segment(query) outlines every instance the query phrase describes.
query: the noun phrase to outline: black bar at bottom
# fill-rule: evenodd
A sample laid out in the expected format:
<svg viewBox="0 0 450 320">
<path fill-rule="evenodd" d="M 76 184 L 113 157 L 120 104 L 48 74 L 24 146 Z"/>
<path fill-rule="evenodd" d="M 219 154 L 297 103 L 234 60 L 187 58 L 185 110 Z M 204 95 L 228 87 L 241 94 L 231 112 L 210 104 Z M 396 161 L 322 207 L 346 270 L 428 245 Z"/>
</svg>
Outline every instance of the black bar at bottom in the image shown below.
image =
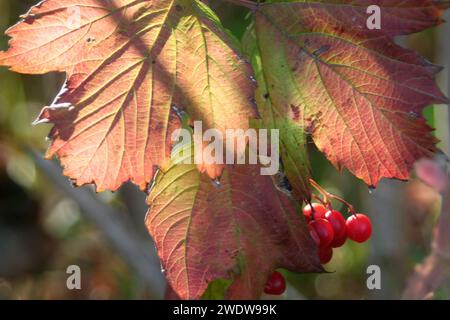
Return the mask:
<svg viewBox="0 0 450 320">
<path fill-rule="evenodd" d="M 246 319 L 300 319 L 313 316 L 323 317 L 330 316 L 341 316 L 351 319 L 364 319 L 369 316 L 380 317 L 393 317 L 392 310 L 398 308 L 403 317 L 409 315 L 430 317 L 434 312 L 444 314 L 450 308 L 450 301 L 391 301 L 373 300 L 343 301 L 294 301 L 279 300 L 275 301 L 237 301 L 233 302 L 225 301 L 0 301 L 0 319 L 8 319 L 5 315 L 10 314 L 19 319 L 21 314 L 29 314 L 34 317 L 41 316 L 48 318 L 55 315 L 58 320 L 67 318 L 87 320 L 97 316 L 103 319 L 108 316 L 121 317 L 127 320 L 134 316 L 144 319 L 167 320 L 187 319 L 191 320 L 202 319 L 231 319 L 235 320 Z"/>
</svg>

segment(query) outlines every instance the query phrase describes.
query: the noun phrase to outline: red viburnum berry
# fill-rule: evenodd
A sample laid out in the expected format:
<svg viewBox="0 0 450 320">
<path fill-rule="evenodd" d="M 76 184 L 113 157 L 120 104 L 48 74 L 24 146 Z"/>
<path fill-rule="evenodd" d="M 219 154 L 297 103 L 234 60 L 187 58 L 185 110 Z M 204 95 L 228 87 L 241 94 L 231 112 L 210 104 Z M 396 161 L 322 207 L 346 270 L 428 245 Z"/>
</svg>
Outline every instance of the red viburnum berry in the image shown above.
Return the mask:
<svg viewBox="0 0 450 320">
<path fill-rule="evenodd" d="M 324 218 L 325 214 L 328 210 L 325 207 L 325 206 L 319 203 L 313 203 L 306 205 L 303 209 L 303 213 L 306 219 L 307 223 L 308 223 L 313 220 L 313 211 L 314 213 L 314 217 L 315 219 Z"/>
<path fill-rule="evenodd" d="M 320 218 L 312 221 L 309 224 L 314 230 L 317 234 L 320 241 L 318 246 L 320 247 L 318 248 L 324 248 L 329 247 L 334 238 L 334 232 L 333 228 L 331 224 L 328 220 Z"/>
<path fill-rule="evenodd" d="M 269 277 L 269 278 L 265 286 L 264 291 L 266 294 L 275 295 L 280 295 L 284 293 L 286 289 L 286 282 L 284 276 L 280 273 L 276 271 Z"/>
<path fill-rule="evenodd" d="M 345 243 L 347 235 L 346 221 L 340 212 L 335 210 L 329 210 L 325 215 L 325 219 L 329 221 L 333 228 L 334 232 L 334 236 L 333 241 L 332 241 L 330 246 L 335 248 L 341 246 Z"/>
<path fill-rule="evenodd" d="M 320 239 L 317 233 L 313 227 L 309 223 L 308 226 L 311 238 L 312 238 L 317 246 L 321 245 L 320 244 Z"/>
<path fill-rule="evenodd" d="M 322 264 L 326 264 L 331 261 L 333 254 L 333 250 L 331 247 L 327 247 L 319 250 L 319 256 L 321 265 Z"/>
<path fill-rule="evenodd" d="M 347 239 L 347 230 L 344 235 L 341 237 L 334 237 L 334 238 L 330 246 L 333 248 L 338 248 L 344 245 Z"/>
<path fill-rule="evenodd" d="M 348 237 L 352 240 L 356 242 L 361 243 L 366 241 L 370 238 L 372 230 L 371 225 L 371 221 L 366 215 L 358 213 L 349 217 L 346 222 L 347 232 Z"/>
<path fill-rule="evenodd" d="M 310 234 L 312 239 L 313 239 L 315 244 L 317 245 L 315 246 L 320 246 L 320 240 L 319 236 L 314 228 L 309 224 L 308 223 L 309 234 Z"/>
</svg>

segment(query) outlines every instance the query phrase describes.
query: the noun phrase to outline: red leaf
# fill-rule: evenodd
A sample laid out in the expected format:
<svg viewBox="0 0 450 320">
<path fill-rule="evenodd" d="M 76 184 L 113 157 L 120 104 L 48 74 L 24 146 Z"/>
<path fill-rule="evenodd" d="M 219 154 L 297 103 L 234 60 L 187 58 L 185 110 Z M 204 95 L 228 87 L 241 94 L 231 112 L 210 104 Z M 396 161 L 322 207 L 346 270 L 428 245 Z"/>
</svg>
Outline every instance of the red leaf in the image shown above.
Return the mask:
<svg viewBox="0 0 450 320">
<path fill-rule="evenodd" d="M 418 159 L 431 156 L 436 150 L 436 141 L 422 115 L 423 107 L 433 103 L 448 103 L 449 101 L 437 87 L 434 78 L 439 69 L 412 51 L 396 45 L 392 39 L 394 35 L 409 34 L 437 24 L 441 21 L 442 8 L 449 6 L 449 2 L 426 0 L 395 1 L 387 0 L 338 0 L 331 3 L 327 1 L 305 1 L 293 3 L 278 3 L 262 5 L 256 13 L 255 31 L 264 75 L 267 82 L 268 93 L 279 114 L 290 118 L 312 135 L 316 144 L 338 168 L 345 167 L 368 184 L 376 186 L 381 178 L 407 179 L 413 164 Z M 366 25 L 367 17 L 366 10 L 369 5 L 381 6 L 382 30 L 369 30 Z"/>
<path fill-rule="evenodd" d="M 255 165 L 241 165 L 226 167 L 219 187 L 213 185 L 209 178 L 199 173 L 193 165 L 177 165 L 169 168 L 166 172 L 158 174 L 148 200 L 150 207 L 146 220 L 146 224 L 155 242 L 168 280 L 171 286 L 182 299 L 197 299 L 202 295 L 210 282 L 216 279 L 235 279 L 228 291 L 228 299 L 254 299 L 259 297 L 268 277 L 274 269 L 282 267 L 299 272 L 320 272 L 322 269 L 318 260 L 316 247 L 309 235 L 304 220 L 293 207 L 289 199 L 275 188 L 269 176 L 260 176 L 259 167 Z"/>
<path fill-rule="evenodd" d="M 11 38 L 9 51 L 0 52 L 0 65 L 8 66 L 16 72 L 36 74 L 58 71 L 67 73 L 67 83 L 53 104 L 43 110 L 37 121 L 55 123 L 50 135 L 53 142 L 47 153 L 48 159 L 57 154 L 65 168 L 64 172 L 78 185 L 95 182 L 98 191 L 107 189 L 115 190 L 124 182 L 130 179 L 143 189 L 152 178 L 155 166 L 163 165 L 169 157 L 171 146 L 171 133 L 180 125 L 172 106 L 187 110 L 194 120 L 202 120 L 205 130 L 212 127 L 224 131 L 228 128 L 248 128 L 248 119 L 254 115 L 252 100 L 254 87 L 249 66 L 233 49 L 234 43 L 223 29 L 215 16 L 200 2 L 183 0 L 116 0 L 110 1 L 88 0 L 45 0 L 30 10 L 21 22 L 6 32 Z"/>
</svg>

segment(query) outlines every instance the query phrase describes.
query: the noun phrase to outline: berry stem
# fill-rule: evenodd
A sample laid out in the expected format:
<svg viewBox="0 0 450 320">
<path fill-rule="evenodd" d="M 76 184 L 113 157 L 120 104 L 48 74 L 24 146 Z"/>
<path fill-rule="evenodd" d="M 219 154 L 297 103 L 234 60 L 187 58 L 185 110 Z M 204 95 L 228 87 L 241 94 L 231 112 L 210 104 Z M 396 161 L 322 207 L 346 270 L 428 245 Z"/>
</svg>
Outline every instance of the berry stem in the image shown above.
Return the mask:
<svg viewBox="0 0 450 320">
<path fill-rule="evenodd" d="M 319 184 L 312 179 L 310 177 L 309 181 L 312 186 L 321 194 L 325 197 L 329 194 L 326 190 L 322 188 Z"/>
<path fill-rule="evenodd" d="M 327 208 L 331 210 L 332 208 L 332 204 L 331 206 L 330 200 L 329 202 L 327 198 L 325 195 L 323 199 L 320 197 L 314 194 L 312 194 L 312 198 L 313 198 L 318 201 Z"/>
<path fill-rule="evenodd" d="M 338 196 L 334 195 L 331 195 L 330 197 L 342 203 L 346 206 L 347 206 L 349 213 L 353 215 L 356 215 L 356 212 L 353 206 L 349 203 L 343 199 Z"/>
<path fill-rule="evenodd" d="M 335 195 L 328 192 L 312 179 L 309 179 L 310 184 L 321 194 L 322 194 L 324 198 L 321 202 L 323 201 L 324 202 L 329 203 L 329 199 L 333 199 L 338 201 L 347 206 L 349 212 L 353 215 L 357 214 L 356 213 L 353 206 L 345 200 L 340 197 Z M 315 196 L 317 197 L 316 199 L 319 197 Z"/>
</svg>

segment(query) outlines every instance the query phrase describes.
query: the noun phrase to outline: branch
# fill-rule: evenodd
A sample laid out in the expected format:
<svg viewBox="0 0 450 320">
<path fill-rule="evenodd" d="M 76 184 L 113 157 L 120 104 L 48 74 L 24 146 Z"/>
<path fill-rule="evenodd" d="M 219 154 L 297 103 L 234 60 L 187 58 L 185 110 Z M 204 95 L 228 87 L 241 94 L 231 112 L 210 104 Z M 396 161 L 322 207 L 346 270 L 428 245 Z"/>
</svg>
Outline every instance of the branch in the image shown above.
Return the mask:
<svg viewBox="0 0 450 320">
<path fill-rule="evenodd" d="M 76 188 L 72 187 L 67 179 L 62 174 L 59 166 L 52 162 L 44 160 L 41 155 L 32 150 L 28 149 L 29 153 L 38 167 L 48 178 L 54 185 L 59 190 L 78 203 L 83 214 L 100 229 L 112 245 L 128 264 L 145 282 L 149 286 L 150 292 L 155 298 L 160 299 L 163 297 L 165 288 L 165 281 L 162 275 L 160 267 L 160 263 L 151 243 L 145 243 L 136 234 L 130 224 L 130 221 L 125 219 L 126 215 L 108 206 L 100 201 L 95 196 L 92 191 L 86 188 Z"/>
<path fill-rule="evenodd" d="M 437 183 L 435 189 L 440 191 L 442 198 L 442 211 L 437 225 L 434 231 L 434 238 L 432 244 L 432 252 L 421 265 L 417 266 L 415 272 L 411 277 L 403 294 L 403 299 L 416 299 L 431 298 L 435 292 L 450 275 L 450 184 L 445 188 L 438 188 L 443 183 Z M 450 52 L 450 43 L 446 40 L 450 29 L 449 25 L 445 25 L 439 33 L 439 37 L 443 47 L 438 50 L 440 55 L 441 65 L 446 66 L 447 74 L 441 74 L 440 81 L 447 95 L 450 94 L 450 60 L 449 56 Z M 435 115 L 438 131 L 438 135 L 445 150 L 449 152 L 450 131 L 449 133 L 450 119 L 447 112 L 444 114 L 436 108 L 438 113 Z M 440 178 L 448 181 L 447 170 L 442 170 Z M 445 18 L 450 18 L 450 12 L 447 12 Z M 435 175 L 434 180 L 439 180 L 439 175 Z"/>
<path fill-rule="evenodd" d="M 403 293 L 402 299 L 430 299 L 443 283 L 450 275 L 450 189 L 448 186 L 441 192 L 442 198 L 442 211 L 438 222 L 435 228 L 432 244 L 432 252 L 420 265 L 416 266 L 415 270 L 408 280 L 407 286 Z M 441 175 L 447 175 L 444 170 Z"/>
</svg>

